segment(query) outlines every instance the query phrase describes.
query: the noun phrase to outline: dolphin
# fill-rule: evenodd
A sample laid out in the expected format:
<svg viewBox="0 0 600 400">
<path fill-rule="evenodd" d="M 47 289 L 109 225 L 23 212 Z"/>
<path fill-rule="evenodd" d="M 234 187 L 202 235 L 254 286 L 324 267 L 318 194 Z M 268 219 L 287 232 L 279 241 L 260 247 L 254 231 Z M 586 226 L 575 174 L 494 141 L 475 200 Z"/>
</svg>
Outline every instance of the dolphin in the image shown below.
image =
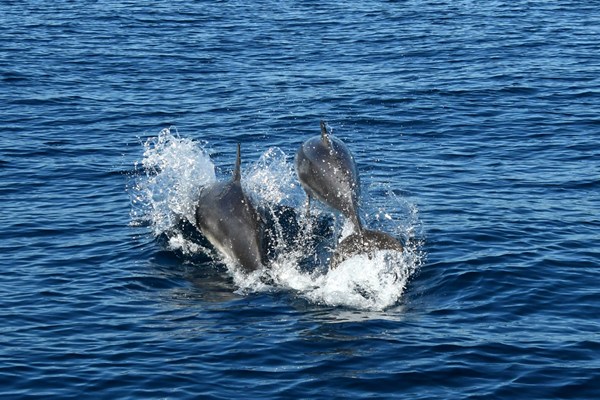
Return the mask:
<svg viewBox="0 0 600 400">
<path fill-rule="evenodd" d="M 346 145 L 338 138 L 328 133 L 326 121 L 321 121 L 321 135 L 310 138 L 302 144 L 295 157 L 295 168 L 300 182 L 308 197 L 308 205 L 310 209 L 310 199 L 314 198 L 339 211 L 352 222 L 355 228 L 361 229 L 361 223 L 358 217 L 358 201 L 360 194 L 360 184 L 356 164 L 352 155 Z"/>
<path fill-rule="evenodd" d="M 401 252 L 404 248 L 399 241 L 386 233 L 365 229 L 359 217 L 360 182 L 355 161 L 347 146 L 339 139 L 328 132 L 326 121 L 320 121 L 321 135 L 310 138 L 301 145 L 295 157 L 295 168 L 300 182 L 308 197 L 308 210 L 310 210 L 310 199 L 314 198 L 339 211 L 353 223 L 353 233 L 340 242 L 330 260 L 330 268 L 334 268 L 347 259 L 364 252 L 371 256 L 376 250 L 392 250 Z"/>
<path fill-rule="evenodd" d="M 264 235 L 264 222 L 249 198 L 244 192 L 241 185 L 241 163 L 240 146 L 238 142 L 236 163 L 231 180 L 224 182 L 217 182 L 201 189 L 196 208 L 195 216 L 197 228 L 219 252 L 235 261 L 248 272 L 260 269 L 264 264 L 265 256 Z"/>
</svg>

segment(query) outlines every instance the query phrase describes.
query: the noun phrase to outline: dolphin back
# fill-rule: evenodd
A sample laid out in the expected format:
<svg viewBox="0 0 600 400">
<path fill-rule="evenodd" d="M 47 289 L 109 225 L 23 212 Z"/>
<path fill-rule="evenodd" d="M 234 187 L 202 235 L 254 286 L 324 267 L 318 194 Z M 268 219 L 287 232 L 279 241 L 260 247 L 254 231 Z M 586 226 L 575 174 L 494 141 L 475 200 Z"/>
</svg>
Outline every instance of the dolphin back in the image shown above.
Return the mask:
<svg viewBox="0 0 600 400">
<path fill-rule="evenodd" d="M 362 231 L 354 232 L 338 244 L 330 260 L 330 270 L 335 268 L 348 259 L 356 255 L 365 254 L 372 258 L 375 252 L 381 250 L 388 250 L 402 252 L 403 248 L 402 244 L 396 239 L 390 235 L 383 232 L 363 229 Z"/>
</svg>

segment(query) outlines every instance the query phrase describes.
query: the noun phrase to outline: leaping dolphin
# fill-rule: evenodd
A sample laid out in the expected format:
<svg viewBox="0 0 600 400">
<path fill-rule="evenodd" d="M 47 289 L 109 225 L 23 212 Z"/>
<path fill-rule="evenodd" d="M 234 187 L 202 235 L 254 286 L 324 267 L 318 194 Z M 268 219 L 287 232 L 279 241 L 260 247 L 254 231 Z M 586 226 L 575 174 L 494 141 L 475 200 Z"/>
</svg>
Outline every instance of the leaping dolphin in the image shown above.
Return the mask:
<svg viewBox="0 0 600 400">
<path fill-rule="evenodd" d="M 377 250 L 393 250 L 401 252 L 403 248 L 400 242 L 386 233 L 364 229 L 358 213 L 359 206 L 360 182 L 354 158 L 345 144 L 339 139 L 328 133 L 326 121 L 320 121 L 321 135 L 310 138 L 302 144 L 295 157 L 295 167 L 300 182 L 308 197 L 308 206 L 310 210 L 310 199 L 314 197 L 329 206 L 339 211 L 354 224 L 354 232 L 342 241 L 335 250 L 330 262 L 330 268 L 334 268 L 347 259 L 357 254 L 366 253 L 370 255 Z"/>
<path fill-rule="evenodd" d="M 241 166 L 240 143 L 237 147 L 237 157 L 232 179 L 226 182 L 218 182 L 203 188 L 200 193 L 196 209 L 196 226 L 201 232 L 217 250 L 235 261 L 247 271 L 253 271 L 263 267 L 265 258 L 265 251 L 263 243 L 264 237 L 264 225 L 260 216 L 249 198 L 244 192 L 241 185 Z"/>
<path fill-rule="evenodd" d="M 362 226 L 358 216 L 358 201 L 360 193 L 360 182 L 354 158 L 345 144 L 338 138 L 328 133 L 326 121 L 320 121 L 321 135 L 310 138 L 302 144 L 295 157 L 295 167 L 300 182 L 308 197 L 308 208 L 311 198 L 315 198 L 333 208 L 338 210 L 353 223 L 355 228 L 360 230 Z"/>
</svg>

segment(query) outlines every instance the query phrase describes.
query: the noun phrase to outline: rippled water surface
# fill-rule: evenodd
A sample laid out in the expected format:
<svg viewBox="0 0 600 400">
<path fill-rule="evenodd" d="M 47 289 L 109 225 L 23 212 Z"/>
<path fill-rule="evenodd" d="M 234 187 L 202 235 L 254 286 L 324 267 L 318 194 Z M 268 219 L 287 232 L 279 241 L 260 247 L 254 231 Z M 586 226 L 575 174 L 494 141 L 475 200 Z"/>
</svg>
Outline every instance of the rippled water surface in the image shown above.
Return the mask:
<svg viewBox="0 0 600 400">
<path fill-rule="evenodd" d="M 37 1 L 0 2 L 0 251 L 3 259 L 0 292 L 0 398 L 294 398 L 574 398 L 600 398 L 600 54 L 600 9 L 595 1 L 477 1 L 245 2 Z M 324 118 L 355 155 L 362 181 L 362 217 L 369 227 L 384 230 L 408 244 L 405 253 L 358 258 L 328 272 L 327 253 L 348 229 L 341 217 L 318 205 L 306 221 L 303 194 L 294 173 L 293 156 L 302 141 L 319 133 L 319 119 Z M 280 239 L 267 269 L 247 276 L 221 258 L 188 222 L 199 187 L 231 175 L 237 142 L 241 142 L 244 189 L 268 212 L 293 216 L 276 225 Z"/>
</svg>

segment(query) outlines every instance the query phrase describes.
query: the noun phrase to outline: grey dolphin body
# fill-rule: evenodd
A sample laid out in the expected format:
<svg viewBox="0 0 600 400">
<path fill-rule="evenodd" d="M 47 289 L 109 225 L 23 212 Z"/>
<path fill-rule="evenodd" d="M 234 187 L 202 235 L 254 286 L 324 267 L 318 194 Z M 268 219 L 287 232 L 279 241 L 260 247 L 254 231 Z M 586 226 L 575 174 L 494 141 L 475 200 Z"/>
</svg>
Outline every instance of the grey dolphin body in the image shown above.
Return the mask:
<svg viewBox="0 0 600 400">
<path fill-rule="evenodd" d="M 327 132 L 327 124 L 321 120 L 321 135 L 310 138 L 302 144 L 295 157 L 295 168 L 301 184 L 308 196 L 310 205 L 310 199 L 315 198 L 329 206 L 338 210 L 354 224 L 355 228 L 361 229 L 361 223 L 358 217 L 358 200 L 360 193 L 359 177 L 354 159 L 346 145 L 339 139 Z"/>
<path fill-rule="evenodd" d="M 354 232 L 342 241 L 335 250 L 330 262 L 330 268 L 334 268 L 347 259 L 357 254 L 366 253 L 371 256 L 376 250 L 393 250 L 402 252 L 403 248 L 400 242 L 386 233 L 364 229 L 361 222 L 358 212 L 359 207 L 358 200 L 360 193 L 360 183 L 355 161 L 346 145 L 339 139 L 328 133 L 326 123 L 321 120 L 321 135 L 306 140 L 301 146 L 296 155 L 295 162 L 296 171 L 301 184 L 307 194 L 310 208 L 310 199 L 314 197 L 329 206 L 339 211 L 354 224 Z"/>
<path fill-rule="evenodd" d="M 250 200 L 244 192 L 241 185 L 240 160 L 240 146 L 238 142 L 236 165 L 232 179 L 226 182 L 218 182 L 206 187 L 201 190 L 196 210 L 196 226 L 216 249 L 236 262 L 247 271 L 251 271 L 261 268 L 264 264 L 265 257 L 263 243 L 264 226 L 261 218 Z"/>
</svg>

